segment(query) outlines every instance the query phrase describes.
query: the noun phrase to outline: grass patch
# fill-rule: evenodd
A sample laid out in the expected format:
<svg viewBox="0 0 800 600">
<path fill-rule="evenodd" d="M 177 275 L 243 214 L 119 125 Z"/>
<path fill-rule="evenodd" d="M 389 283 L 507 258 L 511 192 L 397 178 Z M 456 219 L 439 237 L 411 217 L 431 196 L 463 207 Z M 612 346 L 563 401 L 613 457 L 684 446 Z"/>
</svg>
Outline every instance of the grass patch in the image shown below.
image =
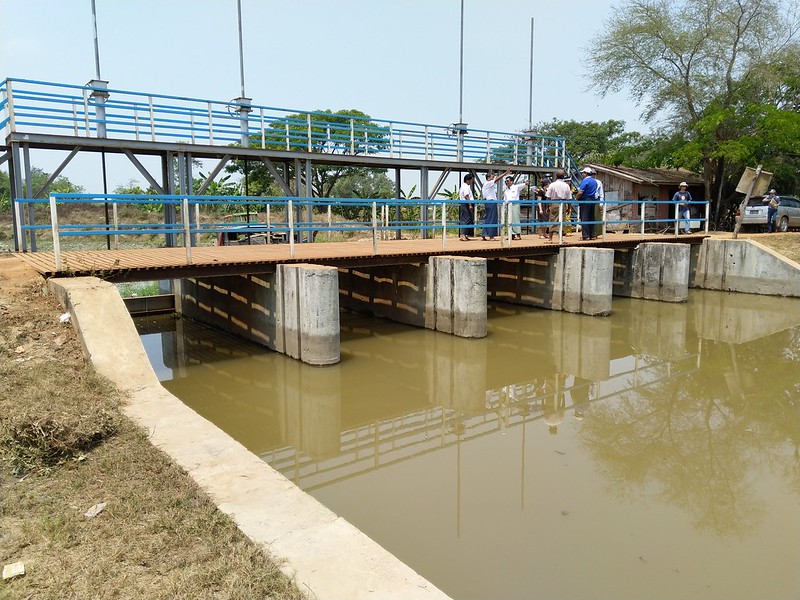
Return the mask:
<svg viewBox="0 0 800 600">
<path fill-rule="evenodd" d="M 79 599 L 95 598 L 297 600 L 305 598 L 264 549 L 245 537 L 181 469 L 148 441 L 147 434 L 119 411 L 125 400 L 87 365 L 71 327 L 58 323 L 62 308 L 42 293 L 42 282 L 35 274 L 15 279 L 12 259 L 0 256 L 0 564 L 24 561 L 27 575 L 0 584 L 0 598 Z M 92 505 L 104 502 L 107 508 L 93 519 L 83 515 Z"/>
</svg>

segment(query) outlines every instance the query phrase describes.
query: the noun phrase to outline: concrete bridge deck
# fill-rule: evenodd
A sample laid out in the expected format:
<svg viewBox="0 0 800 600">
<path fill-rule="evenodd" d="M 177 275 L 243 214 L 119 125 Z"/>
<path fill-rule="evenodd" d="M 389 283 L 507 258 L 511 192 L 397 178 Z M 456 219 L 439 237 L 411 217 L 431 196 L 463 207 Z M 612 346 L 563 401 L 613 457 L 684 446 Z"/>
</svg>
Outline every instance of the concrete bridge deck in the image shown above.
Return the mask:
<svg viewBox="0 0 800 600">
<path fill-rule="evenodd" d="M 670 234 L 606 234 L 605 240 L 581 241 L 579 233 L 564 237 L 562 243 L 550 243 L 533 234 L 523 235 L 522 240 L 513 242 L 483 241 L 479 238 L 465 242 L 449 237 L 443 249 L 441 239 L 393 240 L 379 241 L 377 254 L 371 239 L 351 242 L 325 242 L 309 244 L 295 244 L 293 257 L 288 244 L 212 247 L 195 247 L 191 249 L 192 263 L 187 262 L 186 248 L 165 248 L 106 250 L 62 251 L 62 269 L 56 269 L 54 252 L 16 253 L 19 257 L 44 276 L 95 276 L 111 281 L 157 280 L 178 277 L 200 277 L 272 272 L 278 264 L 309 263 L 339 267 L 374 266 L 426 262 L 430 256 L 446 255 L 493 258 L 556 254 L 562 247 L 633 248 L 644 242 L 678 243 L 699 245 L 708 236 L 702 233 L 677 236 Z"/>
</svg>

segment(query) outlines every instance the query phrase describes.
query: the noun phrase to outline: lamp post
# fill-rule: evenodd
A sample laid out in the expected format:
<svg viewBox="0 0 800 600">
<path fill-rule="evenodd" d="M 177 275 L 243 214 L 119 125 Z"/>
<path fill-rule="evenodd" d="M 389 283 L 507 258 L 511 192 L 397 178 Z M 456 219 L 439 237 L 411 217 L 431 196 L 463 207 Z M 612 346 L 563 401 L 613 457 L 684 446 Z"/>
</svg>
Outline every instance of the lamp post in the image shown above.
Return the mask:
<svg viewBox="0 0 800 600">
<path fill-rule="evenodd" d="M 461 0 L 460 5 L 460 73 L 459 80 L 459 118 L 457 123 L 453 124 L 453 132 L 457 137 L 457 161 L 463 161 L 463 155 L 464 137 L 467 132 L 467 124 L 463 122 L 463 84 L 464 62 L 463 58 L 464 54 L 464 0 Z"/>
<path fill-rule="evenodd" d="M 246 97 L 245 88 L 245 77 L 243 53 L 242 13 L 241 6 L 241 0 L 237 0 L 238 34 L 240 70 L 241 96 L 232 100 L 236 107 L 235 112 L 239 115 L 240 123 L 241 143 L 243 147 L 249 147 L 249 135 L 248 116 L 252 109 L 252 98 Z"/>
</svg>

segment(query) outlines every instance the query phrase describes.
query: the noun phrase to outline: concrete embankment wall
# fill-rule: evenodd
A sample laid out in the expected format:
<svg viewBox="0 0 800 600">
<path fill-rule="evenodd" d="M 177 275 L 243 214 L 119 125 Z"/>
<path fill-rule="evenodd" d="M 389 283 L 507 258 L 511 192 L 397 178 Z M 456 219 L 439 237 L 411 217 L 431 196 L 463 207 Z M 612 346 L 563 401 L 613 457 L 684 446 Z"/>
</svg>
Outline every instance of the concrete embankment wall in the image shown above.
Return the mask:
<svg viewBox="0 0 800 600">
<path fill-rule="evenodd" d="M 785 258 L 768 248 L 752 240 L 714 239 L 705 239 L 699 251 L 691 280 L 691 286 L 704 289 L 739 292 L 743 293 L 795 297 L 800 297 L 800 264 Z"/>
<path fill-rule="evenodd" d="M 353 526 L 333 513 L 219 429 L 187 407 L 159 384 L 122 300 L 113 285 L 95 278 L 49 279 L 50 288 L 68 310 L 85 351 L 97 370 L 129 395 L 125 413 L 147 431 L 152 442 L 183 468 L 250 539 L 269 548 L 282 562 L 282 570 L 296 580 L 299 588 L 318 600 L 370 600 L 378 598 L 392 600 L 448 600 L 446 595 Z"/>
</svg>

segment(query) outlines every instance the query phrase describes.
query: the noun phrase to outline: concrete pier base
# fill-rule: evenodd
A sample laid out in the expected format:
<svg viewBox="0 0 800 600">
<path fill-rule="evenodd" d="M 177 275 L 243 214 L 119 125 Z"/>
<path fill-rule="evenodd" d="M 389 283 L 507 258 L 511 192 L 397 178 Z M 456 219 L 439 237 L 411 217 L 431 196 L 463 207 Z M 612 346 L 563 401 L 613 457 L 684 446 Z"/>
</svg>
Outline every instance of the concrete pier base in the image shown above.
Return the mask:
<svg viewBox="0 0 800 600">
<path fill-rule="evenodd" d="M 430 258 L 428 263 L 342 269 L 339 273 L 340 287 L 339 303 L 342 307 L 357 312 L 468 338 L 479 338 L 487 336 L 487 325 L 486 260 L 481 258 L 437 256 Z"/>
<path fill-rule="evenodd" d="M 494 300 L 574 313 L 599 316 L 611 314 L 612 281 L 614 257 L 614 250 L 598 248 L 562 248 L 557 255 L 528 258 L 506 258 L 493 260 L 488 263 L 488 295 Z"/>
<path fill-rule="evenodd" d="M 620 250 L 615 252 L 614 263 L 614 281 L 613 294 L 617 296 L 672 302 L 686 302 L 688 298 L 690 263 L 690 248 L 688 244 L 654 243 L 644 243 L 632 250 Z"/>
<path fill-rule="evenodd" d="M 340 360 L 339 334 L 338 274 L 336 268 L 307 264 L 286 264 L 278 266 L 274 273 L 267 274 L 179 280 L 176 284 L 176 308 L 179 313 L 255 342 L 311 365 L 327 365 L 336 363 Z"/>
</svg>

